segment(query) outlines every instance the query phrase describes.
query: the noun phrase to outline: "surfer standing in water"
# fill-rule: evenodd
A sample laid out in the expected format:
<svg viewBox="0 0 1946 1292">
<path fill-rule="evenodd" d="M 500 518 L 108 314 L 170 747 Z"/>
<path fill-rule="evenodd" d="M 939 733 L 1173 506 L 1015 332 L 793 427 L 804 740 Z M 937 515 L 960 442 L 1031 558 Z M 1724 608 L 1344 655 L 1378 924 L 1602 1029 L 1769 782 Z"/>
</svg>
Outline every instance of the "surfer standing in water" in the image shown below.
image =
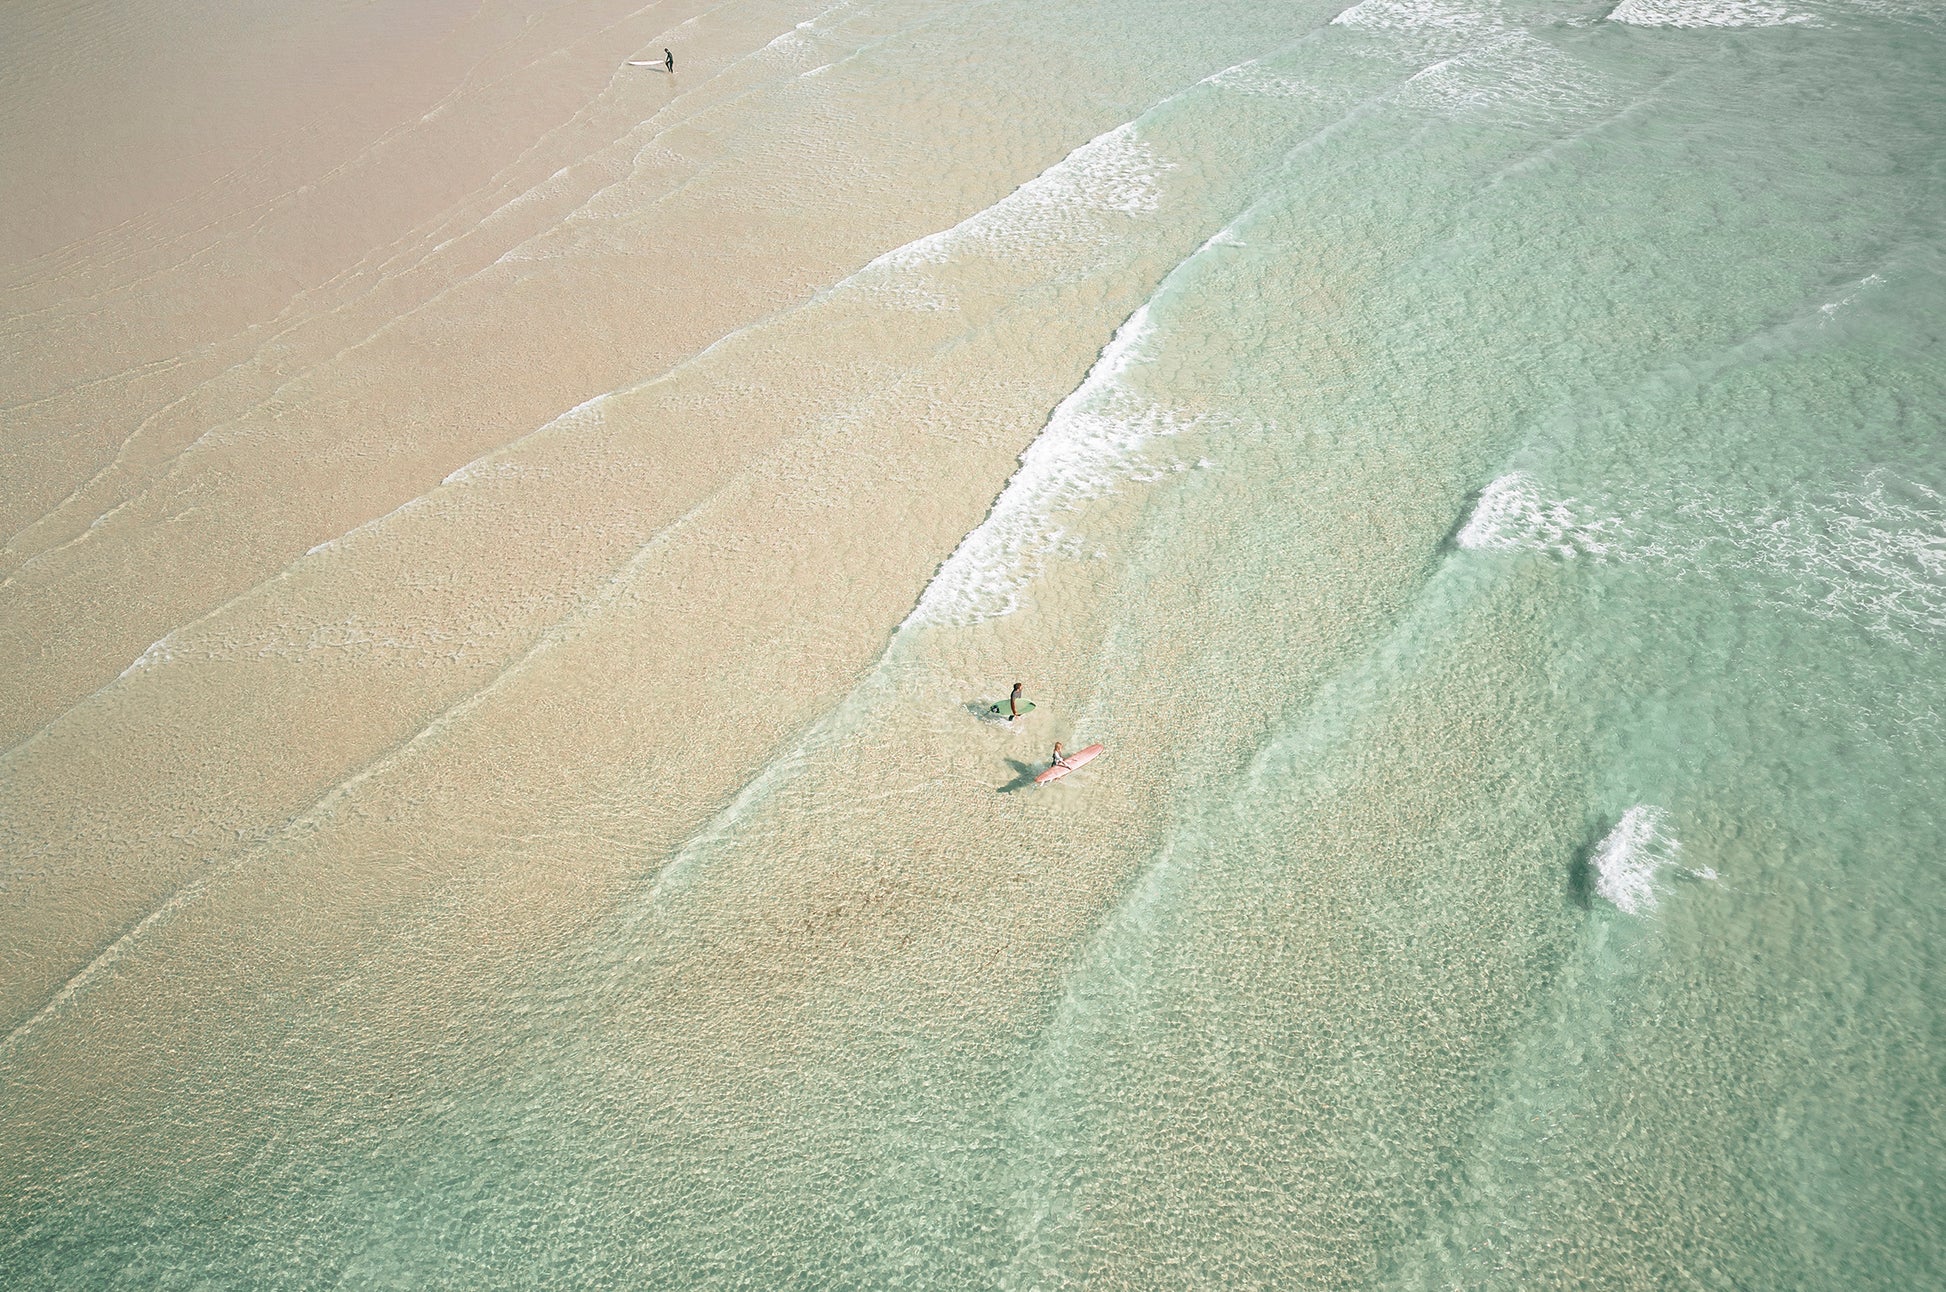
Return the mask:
<svg viewBox="0 0 1946 1292">
<path fill-rule="evenodd" d="M 1010 722 L 1019 716 L 1019 704 L 1022 698 L 1024 684 L 1017 681 L 1013 686 L 1009 701 L 1009 718 Z"/>
<path fill-rule="evenodd" d="M 669 49 L 665 47 L 665 68 L 668 74 L 673 74 L 674 66 L 673 54 Z"/>
</svg>

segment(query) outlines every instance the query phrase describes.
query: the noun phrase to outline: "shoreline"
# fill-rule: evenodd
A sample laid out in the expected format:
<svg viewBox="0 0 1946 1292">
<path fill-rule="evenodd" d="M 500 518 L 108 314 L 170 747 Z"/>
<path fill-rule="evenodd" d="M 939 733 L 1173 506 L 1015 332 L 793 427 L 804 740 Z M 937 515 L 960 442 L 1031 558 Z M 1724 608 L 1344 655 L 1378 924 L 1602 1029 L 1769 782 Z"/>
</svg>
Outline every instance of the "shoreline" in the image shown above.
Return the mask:
<svg viewBox="0 0 1946 1292">
<path fill-rule="evenodd" d="M 2 903 L 10 1033 L 63 992 L 106 990 L 95 967 L 126 966 L 127 937 L 158 945 L 212 893 L 253 884 L 265 856 L 329 827 L 352 788 L 454 740 L 453 726 L 504 693 L 555 706 L 532 663 L 571 645 L 592 587 L 611 621 L 626 602 L 648 601 L 658 655 L 627 682 L 575 680 L 564 695 L 633 696 L 678 662 L 691 702 L 713 716 L 707 738 L 686 732 L 656 797 L 671 849 L 861 675 L 941 564 L 992 505 L 1051 410 L 1075 387 L 1102 345 L 1157 274 L 1138 259 L 1089 293 L 1096 326 L 1083 327 L 1066 292 L 1024 307 L 971 279 L 972 296 L 946 312 L 873 285 L 899 269 L 865 222 L 790 218 L 804 254 L 781 301 L 771 223 L 742 233 L 745 296 L 726 295 L 722 248 L 702 242 L 705 223 L 726 234 L 717 188 L 750 185 L 749 167 L 724 155 L 715 189 L 673 171 L 696 214 L 672 214 L 651 196 L 664 250 L 685 245 L 703 270 L 686 291 L 659 287 L 625 328 L 611 308 L 576 325 L 608 335 L 608 372 L 580 376 L 581 388 L 637 373 L 603 395 L 552 395 L 530 382 L 521 405 L 483 387 L 475 403 L 414 414 L 425 491 L 384 494 L 397 459 L 372 455 L 396 433 L 366 412 L 370 390 L 419 406 L 427 345 L 405 339 L 363 363 L 311 370 L 303 400 L 284 395 L 206 429 L 160 480 L 184 482 L 172 497 L 138 491 L 80 537 L 33 554 L 8 579 L 14 666 L 44 707 L 14 712 L 1 794 L 22 852 L 40 859 Z M 449 391 L 467 383 L 495 314 L 561 319 L 588 300 L 583 265 L 611 259 L 605 203 L 670 184 L 651 167 L 597 189 L 566 222 L 519 238 L 497 257 L 511 277 L 465 276 L 435 293 L 426 336 L 467 321 Z M 876 222 L 948 231 L 1000 208 L 1023 177 L 985 176 L 986 206 L 945 217 L 876 202 Z M 180 558 L 154 548 L 155 525 L 192 496 L 191 511 L 248 522 L 170 539 Z M 291 504 L 322 495 L 355 463 L 368 472 L 329 516 Z M 717 313 L 675 312 L 691 341 L 615 340 L 656 335 L 672 302 L 712 302 Z M 365 844 L 313 844 L 318 866 L 374 855 Z M 283 470 L 309 444 L 323 448 L 308 486 Z M 481 733 L 465 758 L 492 764 L 505 738 Z M 572 333 L 545 371 L 577 376 Z M 848 365 L 822 375 L 815 364 L 836 335 Z M 998 370 L 1013 374 L 982 403 L 963 405 Z M 969 185 L 921 185 L 934 207 Z M 44 1030 L 38 1022 L 11 1047 L 20 1063 Z M 775 679 L 769 701 L 751 703 L 751 678 Z M 20 666 L 40 658 L 70 671 L 41 677 Z M 835 603 L 813 591 L 836 578 L 850 591 Z M 796 129 L 792 119 L 756 116 L 752 129 Z M 913 406 L 930 409 L 924 426 L 896 430 Z M 109 656 L 86 677 L 82 642 Z M 48 654 L 41 633 L 60 624 L 64 649 Z M 550 419 L 535 410 L 573 398 L 577 406 Z M 458 430 L 499 425 L 451 450 Z M 216 610 L 169 609 L 227 597 Z M 798 282 L 828 282 L 806 301 Z M 178 396 L 185 418 L 208 411 Z"/>
</svg>

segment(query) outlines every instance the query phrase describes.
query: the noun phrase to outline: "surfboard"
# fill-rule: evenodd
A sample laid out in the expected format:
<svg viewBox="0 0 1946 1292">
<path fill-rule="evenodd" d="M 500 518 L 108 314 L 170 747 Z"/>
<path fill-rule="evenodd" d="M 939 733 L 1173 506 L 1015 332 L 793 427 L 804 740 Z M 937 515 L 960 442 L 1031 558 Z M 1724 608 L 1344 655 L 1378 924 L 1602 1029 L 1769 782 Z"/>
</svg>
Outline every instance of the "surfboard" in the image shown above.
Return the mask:
<svg viewBox="0 0 1946 1292">
<path fill-rule="evenodd" d="M 1035 785 L 1043 785 L 1059 779 L 1105 752 L 1105 746 L 1097 743 L 1066 756 L 1063 762 L 1055 765 L 1035 777 Z"/>
<path fill-rule="evenodd" d="M 988 711 L 988 715 L 1004 719 L 1009 717 L 1009 706 L 1008 701 L 1001 701 L 991 706 Z M 1022 699 L 1018 708 L 1018 715 L 1024 715 L 1032 710 L 1035 706 L 1033 702 Z"/>
<path fill-rule="evenodd" d="M 666 66 L 664 60 L 631 60 L 627 62 L 627 66 L 634 67 L 655 67 L 662 68 Z"/>
</svg>

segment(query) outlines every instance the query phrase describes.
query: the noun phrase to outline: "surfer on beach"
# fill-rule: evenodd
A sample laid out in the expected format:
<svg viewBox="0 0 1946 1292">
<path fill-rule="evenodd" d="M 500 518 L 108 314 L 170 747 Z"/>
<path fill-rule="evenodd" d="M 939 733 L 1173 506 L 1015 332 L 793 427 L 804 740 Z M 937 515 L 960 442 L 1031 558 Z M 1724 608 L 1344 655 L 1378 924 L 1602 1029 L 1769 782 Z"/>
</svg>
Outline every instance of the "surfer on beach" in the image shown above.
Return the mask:
<svg viewBox="0 0 1946 1292">
<path fill-rule="evenodd" d="M 664 62 L 667 73 L 673 74 L 674 66 L 674 61 L 672 52 L 665 46 L 665 58 Z"/>
<path fill-rule="evenodd" d="M 1020 711 L 1019 707 L 1023 694 L 1024 684 L 1018 681 L 1013 684 L 1012 691 L 1009 698 L 1009 718 L 1010 722 L 1019 716 Z"/>
</svg>

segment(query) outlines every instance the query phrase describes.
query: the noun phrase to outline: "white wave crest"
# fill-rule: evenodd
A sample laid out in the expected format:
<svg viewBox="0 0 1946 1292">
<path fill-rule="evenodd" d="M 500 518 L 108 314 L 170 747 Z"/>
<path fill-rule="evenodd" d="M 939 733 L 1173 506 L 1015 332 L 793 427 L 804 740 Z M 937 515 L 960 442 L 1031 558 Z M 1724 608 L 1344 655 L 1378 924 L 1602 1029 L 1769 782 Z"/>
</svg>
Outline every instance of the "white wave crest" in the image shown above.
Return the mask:
<svg viewBox="0 0 1946 1292">
<path fill-rule="evenodd" d="M 1492 5 L 1477 3 L 1455 3 L 1451 0 L 1363 0 L 1333 17 L 1332 25 L 1390 32 L 1445 32 L 1470 34 L 1500 30 L 1502 24 Z"/>
<path fill-rule="evenodd" d="M 1288 99 L 1315 99 L 1324 97 L 1321 91 L 1310 83 L 1273 72 L 1253 61 L 1226 69 L 1207 78 L 1207 83 L 1215 87 L 1257 97 Z"/>
<path fill-rule="evenodd" d="M 1671 870 L 1693 879 L 1716 880 L 1714 869 L 1680 867 L 1681 843 L 1667 831 L 1665 810 L 1653 805 L 1639 804 L 1630 808 L 1597 846 L 1591 861 L 1596 894 L 1626 914 L 1641 916 L 1654 911 L 1664 890 L 1660 879 Z"/>
<path fill-rule="evenodd" d="M 1573 498 L 1548 499 L 1527 472 L 1512 472 L 1489 484 L 1456 540 L 1463 549 L 1493 552 L 1535 551 L 1661 567 L 1674 577 L 1701 575 L 1748 590 L 1757 602 L 1859 625 L 1880 637 L 1918 648 L 1946 633 L 1946 495 L 1879 469 L 1867 474 L 1858 487 L 1780 501 L 1766 510 L 1740 509 L 1694 487 L 1674 487 L 1637 496 L 1617 515 L 1603 516 Z"/>
<path fill-rule="evenodd" d="M 948 229 L 933 233 L 881 255 L 859 272 L 866 286 L 875 277 L 894 278 L 902 272 L 943 264 L 958 254 L 980 250 L 1014 260 L 1026 257 L 1044 258 L 1051 264 L 1067 259 L 1077 250 L 1101 245 L 1111 233 L 1114 217 L 1132 217 L 1155 211 L 1160 203 L 1159 176 L 1176 165 L 1161 159 L 1139 136 L 1132 121 L 1094 138 L 1002 199 Z"/>
<path fill-rule="evenodd" d="M 1703 495 L 1686 499 L 1676 510 L 1697 524 L 1700 536 L 1687 543 L 1664 543 L 1645 555 L 1673 564 L 1719 570 L 1742 570 L 1766 576 L 1765 601 L 1809 612 L 1819 618 L 1850 621 L 1888 639 L 1917 647 L 1946 633 L 1946 497 L 1915 482 L 1900 479 L 1881 469 L 1868 474 L 1860 488 L 1797 500 L 1769 513 L 1738 513 Z"/>
<path fill-rule="evenodd" d="M 1596 107 L 1612 98 L 1612 83 L 1590 66 L 1505 18 L 1498 4 L 1472 0 L 1365 0 L 1334 17 L 1332 24 L 1370 37 L 1367 55 L 1422 65 L 1407 79 L 1398 101 L 1443 115 L 1489 113 L 1550 121 Z"/>
<path fill-rule="evenodd" d="M 173 633 L 153 643 L 127 667 L 123 670 L 119 677 L 124 678 L 169 664 L 175 657 L 175 649 L 172 643 Z"/>
<path fill-rule="evenodd" d="M 1876 273 L 1870 273 L 1860 280 L 1853 289 L 1837 299 L 1819 306 L 1819 326 L 1827 325 L 1843 311 L 1854 305 L 1857 300 L 1867 292 L 1884 284 L 1886 279 Z"/>
<path fill-rule="evenodd" d="M 512 444 L 491 451 L 457 468 L 441 481 L 442 488 L 490 479 L 546 473 L 514 461 L 509 452 L 524 440 L 556 431 L 591 432 L 601 429 L 605 420 L 604 406 L 617 392 L 604 392 L 588 399 L 557 415 Z"/>
<path fill-rule="evenodd" d="M 1470 519 L 1457 535 L 1458 545 L 1465 549 L 1503 552 L 1521 550 L 1543 551 L 1566 557 L 1609 555 L 1612 540 L 1623 525 L 1620 518 L 1582 519 L 1575 514 L 1575 500 L 1544 500 L 1535 481 L 1526 472 L 1514 472 L 1496 479 L 1483 491 Z"/>
<path fill-rule="evenodd" d="M 1448 115 L 1481 114 L 1520 120 L 1553 121 L 1594 110 L 1612 98 L 1611 82 L 1593 68 L 1525 32 L 1514 30 L 1495 36 L 1477 48 L 1447 59 L 1411 77 L 1401 101 Z"/>
<path fill-rule="evenodd" d="M 1139 450 L 1148 442 L 1193 428 L 1205 420 L 1158 407 L 1129 391 L 1121 380 L 1131 367 L 1146 360 L 1141 348 L 1151 329 L 1146 305 L 1120 328 L 1082 384 L 1055 409 L 1044 429 L 1022 456 L 1021 465 L 984 521 L 968 535 L 942 565 L 907 622 L 968 625 L 1008 615 L 1018 608 L 1020 592 L 1039 575 L 1047 559 L 1071 547 L 1060 516 L 1112 491 L 1117 482 L 1139 470 Z"/>
<path fill-rule="evenodd" d="M 1770 26 L 1814 22 L 1809 14 L 1793 14 L 1775 0 L 1623 0 L 1609 15 L 1610 20 L 1638 26 L 1667 26 L 1689 28 Z"/>
</svg>

